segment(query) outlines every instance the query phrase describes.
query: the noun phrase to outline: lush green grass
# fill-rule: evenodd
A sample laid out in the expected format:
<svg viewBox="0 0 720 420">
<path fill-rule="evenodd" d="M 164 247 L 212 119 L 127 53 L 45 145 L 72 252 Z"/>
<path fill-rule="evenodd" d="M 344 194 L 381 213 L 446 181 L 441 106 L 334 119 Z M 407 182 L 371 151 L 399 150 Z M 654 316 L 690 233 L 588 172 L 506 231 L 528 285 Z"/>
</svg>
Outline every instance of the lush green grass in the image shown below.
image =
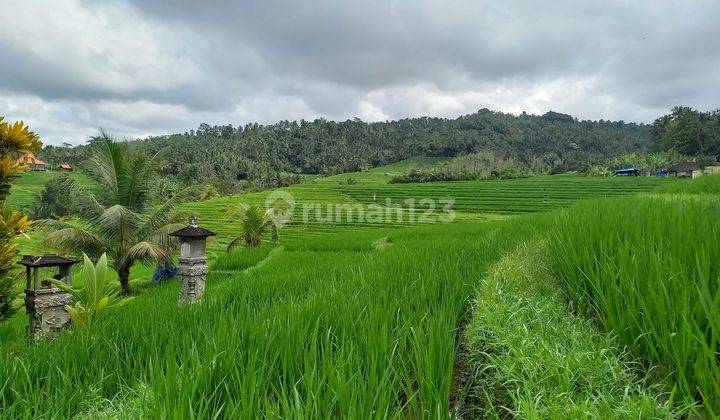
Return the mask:
<svg viewBox="0 0 720 420">
<path fill-rule="evenodd" d="M 446 417 L 451 410 L 450 400 L 459 326 L 465 317 L 474 284 L 491 262 L 516 245 L 517 238 L 533 235 L 532 224 L 491 222 L 422 227 L 390 232 L 389 245 L 364 251 L 279 251 L 261 268 L 240 274 L 209 274 L 206 300 L 200 305 L 176 307 L 177 283 L 171 283 L 148 290 L 90 335 L 78 330 L 36 347 L 0 346 L 0 385 L 0 404 L 6 417 L 30 417 L 42 412 L 45 417 L 64 417 L 97 411 L 107 398 L 122 406 L 122 399 L 142 389 L 143 398 L 130 397 L 129 405 L 136 413 L 139 400 L 143 416 L 153 418 L 221 417 L 250 418 L 260 416 L 304 418 L 335 417 L 369 418 Z M 7 326 L 0 326 L 0 339 L 8 337 Z M 319 237 L 315 241 L 322 245 L 331 239 Z M 360 243 L 369 239 L 361 234 Z"/>
<path fill-rule="evenodd" d="M 401 161 L 371 169 L 370 172 L 382 173 L 386 173 L 393 176 L 409 172 L 414 169 L 418 170 L 427 169 L 437 166 L 441 163 L 452 160 L 452 157 L 429 157 L 418 156 L 410 158 Z"/>
<path fill-rule="evenodd" d="M 213 261 L 211 269 L 214 270 L 243 270 L 254 266 L 267 257 L 273 248 L 270 244 L 262 244 L 261 246 L 252 248 L 248 247 L 238 247 L 229 252 L 219 254 Z"/>
<path fill-rule="evenodd" d="M 336 185 L 332 183 L 310 183 L 290 186 L 281 190 L 292 196 L 296 203 L 292 222 L 281 232 L 284 242 L 296 242 L 323 233 L 401 227 L 410 224 L 411 218 L 406 200 L 414 200 L 418 211 L 412 216 L 417 223 L 428 207 L 424 199 L 433 199 L 435 204 L 432 220 L 443 213 L 444 203 L 439 199 L 450 198 L 455 200 L 452 209 L 458 219 L 494 218 L 492 215 L 509 215 L 552 210 L 570 205 L 580 199 L 603 196 L 630 194 L 651 191 L 658 186 L 673 181 L 656 178 L 598 178 L 566 175 L 562 176 L 547 176 L 513 180 L 473 181 L 420 184 L 380 184 Z M 218 233 L 217 242 L 211 245 L 211 252 L 221 252 L 227 244 L 237 233 L 237 222 L 227 215 L 227 210 L 239 202 L 263 206 L 270 191 L 184 204 L 181 209 L 199 216 L 201 224 Z M 392 210 L 390 218 L 380 222 L 370 220 L 367 216 L 361 221 L 356 216 L 327 220 L 329 204 L 361 205 L 367 211 L 369 205 L 377 205 L 387 210 L 388 203 L 392 206 L 400 206 L 405 210 Z M 312 206 L 309 211 L 304 211 L 305 206 Z"/>
<path fill-rule="evenodd" d="M 462 417 L 470 418 L 670 418 L 673 413 L 661 403 L 658 394 L 636 376 L 613 337 L 599 332 L 588 320 L 570 314 L 564 298 L 548 267 L 545 241 L 525 243 L 517 250 L 504 256 L 479 283 L 472 318 L 465 332 L 466 339 L 464 361 L 469 376 L 465 385 L 467 395 Z"/>
<path fill-rule="evenodd" d="M 656 372 L 660 377 L 667 375 L 679 402 L 699 401 L 704 403 L 704 416 L 720 416 L 720 249 L 717 240 L 720 235 L 720 198 L 716 195 L 699 195 L 691 196 L 663 195 L 583 202 L 558 216 L 551 243 L 554 265 L 578 311 L 593 316 L 605 330 L 613 331 L 635 356 L 644 361 L 646 369 L 655 364 L 659 367 Z"/>
<path fill-rule="evenodd" d="M 7 207 L 17 210 L 22 210 L 31 204 L 40 194 L 49 180 L 62 174 L 61 172 L 55 171 L 28 171 L 20 174 L 20 177 L 14 182 L 9 196 L 6 202 Z M 42 234 L 30 232 L 27 238 L 18 238 L 19 248 L 22 253 L 39 254 L 47 250 L 42 244 Z M 71 172 L 70 176 L 83 185 L 88 186 L 92 185 L 92 180 L 85 175 L 79 172 Z"/>
<path fill-rule="evenodd" d="M 720 174 L 711 174 L 692 179 L 684 179 L 664 185 L 658 188 L 658 192 L 663 193 L 696 194 L 720 194 Z"/>
</svg>

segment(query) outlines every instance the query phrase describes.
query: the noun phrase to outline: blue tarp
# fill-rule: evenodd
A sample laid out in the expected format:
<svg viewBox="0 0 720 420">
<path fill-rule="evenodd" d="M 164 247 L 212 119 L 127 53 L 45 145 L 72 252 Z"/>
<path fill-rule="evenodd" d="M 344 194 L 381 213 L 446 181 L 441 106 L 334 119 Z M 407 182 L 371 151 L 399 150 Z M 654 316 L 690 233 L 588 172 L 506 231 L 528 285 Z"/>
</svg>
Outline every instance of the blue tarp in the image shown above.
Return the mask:
<svg viewBox="0 0 720 420">
<path fill-rule="evenodd" d="M 178 272 L 178 268 L 174 266 L 165 266 L 163 267 L 157 267 L 153 274 L 152 281 L 155 283 L 159 283 L 168 280 L 177 276 Z"/>
<path fill-rule="evenodd" d="M 619 169 L 614 171 L 615 175 L 632 175 L 639 174 L 640 171 L 637 168 L 633 167 L 629 167 L 627 168 Z"/>
</svg>

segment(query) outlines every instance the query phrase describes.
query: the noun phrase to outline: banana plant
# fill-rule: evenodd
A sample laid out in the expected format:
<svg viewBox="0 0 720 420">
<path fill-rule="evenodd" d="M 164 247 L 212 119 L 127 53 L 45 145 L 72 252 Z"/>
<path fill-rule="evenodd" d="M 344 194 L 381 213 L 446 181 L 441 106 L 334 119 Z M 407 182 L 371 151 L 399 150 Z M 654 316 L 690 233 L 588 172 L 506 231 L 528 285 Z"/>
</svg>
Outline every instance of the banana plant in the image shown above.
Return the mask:
<svg viewBox="0 0 720 420">
<path fill-rule="evenodd" d="M 120 297 L 117 290 L 107 280 L 108 267 L 106 254 L 104 252 L 95 265 L 86 254 L 83 254 L 84 264 L 82 273 L 84 280 L 83 288 L 75 289 L 58 280 L 51 280 L 54 285 L 71 294 L 75 303 L 71 306 L 65 306 L 74 325 L 78 327 L 86 327 L 95 323 L 108 312 L 119 308 L 129 303 L 134 297 Z"/>
</svg>

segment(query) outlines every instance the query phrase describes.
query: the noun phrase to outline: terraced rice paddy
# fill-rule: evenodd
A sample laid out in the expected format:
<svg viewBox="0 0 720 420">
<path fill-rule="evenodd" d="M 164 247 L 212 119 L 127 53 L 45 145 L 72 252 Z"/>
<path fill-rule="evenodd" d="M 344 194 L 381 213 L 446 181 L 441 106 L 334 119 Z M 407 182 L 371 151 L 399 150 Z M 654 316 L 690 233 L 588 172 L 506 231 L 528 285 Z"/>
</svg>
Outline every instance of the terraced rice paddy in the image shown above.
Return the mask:
<svg viewBox="0 0 720 420">
<path fill-rule="evenodd" d="M 414 200 L 414 206 L 422 211 L 416 212 L 414 220 L 419 222 L 424 209 L 428 209 L 427 199 L 433 200 L 435 214 L 441 214 L 444 205 L 442 199 L 449 198 L 454 200 L 452 206 L 457 220 L 480 219 L 496 219 L 506 216 L 526 213 L 548 211 L 567 206 L 584 198 L 613 196 L 647 192 L 673 181 L 659 178 L 593 178 L 569 175 L 558 175 L 509 180 L 469 181 L 417 184 L 387 184 L 378 182 L 359 185 L 345 185 L 323 182 L 312 182 L 288 187 L 280 190 L 291 195 L 295 202 L 295 206 L 291 223 L 281 233 L 287 241 L 302 240 L 320 233 L 373 228 L 396 228 L 412 224 L 408 200 Z M 205 225 L 220 234 L 216 250 L 226 246 L 235 230 L 232 218 L 227 214 L 228 209 L 238 202 L 263 206 L 270 192 L 261 192 L 221 198 L 205 202 L 188 203 L 181 206 L 183 210 L 199 215 Z M 370 221 L 368 205 L 376 205 L 388 210 L 388 204 L 399 207 L 404 210 L 392 209 L 390 220 Z M 341 217 L 334 217 L 338 210 L 337 205 L 362 206 L 365 216 L 360 220 L 355 206 L 352 217 L 347 216 L 347 208 L 340 209 Z M 310 206 L 312 210 L 304 212 L 305 206 Z"/>
<path fill-rule="evenodd" d="M 674 181 L 661 178 L 593 178 L 569 175 L 556 175 L 507 180 L 467 181 L 409 184 L 368 185 L 358 186 L 351 185 L 339 187 L 340 191 L 362 203 L 383 203 L 387 200 L 407 207 L 407 200 L 414 199 L 419 208 L 426 207 L 420 200 L 429 198 L 437 200 L 444 197 L 455 199 L 453 208 L 460 212 L 479 213 L 515 214 L 548 211 L 567 206 L 578 200 L 594 197 L 605 197 L 646 192 Z"/>
<path fill-rule="evenodd" d="M 219 234 L 209 247 L 210 268 L 205 302 L 191 307 L 177 307 L 178 281 L 144 289 L 134 301 L 91 331 L 77 330 L 36 347 L 24 342 L 25 314 L 0 325 L 0 378 L 0 405 L 10 417 L 107 418 L 319 418 L 436 418 L 484 416 L 558 418 L 594 417 L 671 418 L 686 415 L 711 418 L 716 411 L 715 386 L 718 371 L 713 344 L 717 337 L 717 302 L 717 250 L 711 237 L 698 241 L 684 234 L 702 214 L 718 210 L 716 198 L 651 194 L 655 189 L 675 181 L 655 178 L 591 178 L 569 175 L 510 180 L 388 185 L 376 172 L 353 185 L 325 179 L 277 190 L 182 204 L 181 210 L 199 217 L 201 225 Z M 239 228 L 227 210 L 239 202 L 261 205 L 278 190 L 293 196 L 293 220 L 281 232 L 279 245 L 223 252 Z M 454 197 L 455 223 L 411 226 L 411 199 L 422 210 L 424 199 L 439 200 Z M 374 206 L 403 215 L 403 223 L 327 217 L 314 209 L 338 208 L 365 209 Z M 679 289 L 678 317 L 645 317 L 643 322 L 624 315 L 626 308 L 664 314 L 662 285 Z M 638 248 L 663 242 L 667 211 L 687 228 L 671 228 L 672 246 Z M 585 202 L 558 212 L 585 198 L 626 196 L 633 198 Z M 41 231 L 22 244 L 23 250 L 40 245 Z M 635 208 L 644 208 L 631 222 L 624 216 Z M 708 231 L 716 231 L 716 218 L 704 220 Z M 611 213 L 616 226 L 610 230 L 602 223 Z M 679 292 L 699 287 L 694 300 Z M 640 279 L 657 294 L 635 287 Z M 141 268 L 132 275 L 147 278 L 150 272 Z M 567 307 L 568 292 L 575 306 Z"/>
</svg>

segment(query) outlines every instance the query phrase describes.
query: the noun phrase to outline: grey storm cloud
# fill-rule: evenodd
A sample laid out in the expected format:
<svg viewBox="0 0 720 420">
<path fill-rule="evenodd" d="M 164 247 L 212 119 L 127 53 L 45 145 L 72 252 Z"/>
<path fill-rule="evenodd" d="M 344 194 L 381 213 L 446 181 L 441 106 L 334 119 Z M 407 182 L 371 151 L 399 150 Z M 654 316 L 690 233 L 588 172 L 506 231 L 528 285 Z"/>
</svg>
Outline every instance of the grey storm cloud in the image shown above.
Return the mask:
<svg viewBox="0 0 720 420">
<path fill-rule="evenodd" d="M 255 1 L 63 0 L 22 2 L 0 1 L 4 11 L 0 19 L 0 114 L 27 120 L 49 143 L 82 142 L 100 126 L 127 138 L 189 130 L 202 122 L 242 124 L 255 121 L 269 123 L 284 119 L 314 118 L 379 120 L 428 115 L 452 117 L 486 107 L 511 113 L 557 110 L 583 118 L 648 122 L 678 104 L 705 109 L 717 108 L 720 86 L 720 4 L 714 1 L 684 2 L 643 1 L 625 2 L 436 0 L 432 1 Z"/>
</svg>

